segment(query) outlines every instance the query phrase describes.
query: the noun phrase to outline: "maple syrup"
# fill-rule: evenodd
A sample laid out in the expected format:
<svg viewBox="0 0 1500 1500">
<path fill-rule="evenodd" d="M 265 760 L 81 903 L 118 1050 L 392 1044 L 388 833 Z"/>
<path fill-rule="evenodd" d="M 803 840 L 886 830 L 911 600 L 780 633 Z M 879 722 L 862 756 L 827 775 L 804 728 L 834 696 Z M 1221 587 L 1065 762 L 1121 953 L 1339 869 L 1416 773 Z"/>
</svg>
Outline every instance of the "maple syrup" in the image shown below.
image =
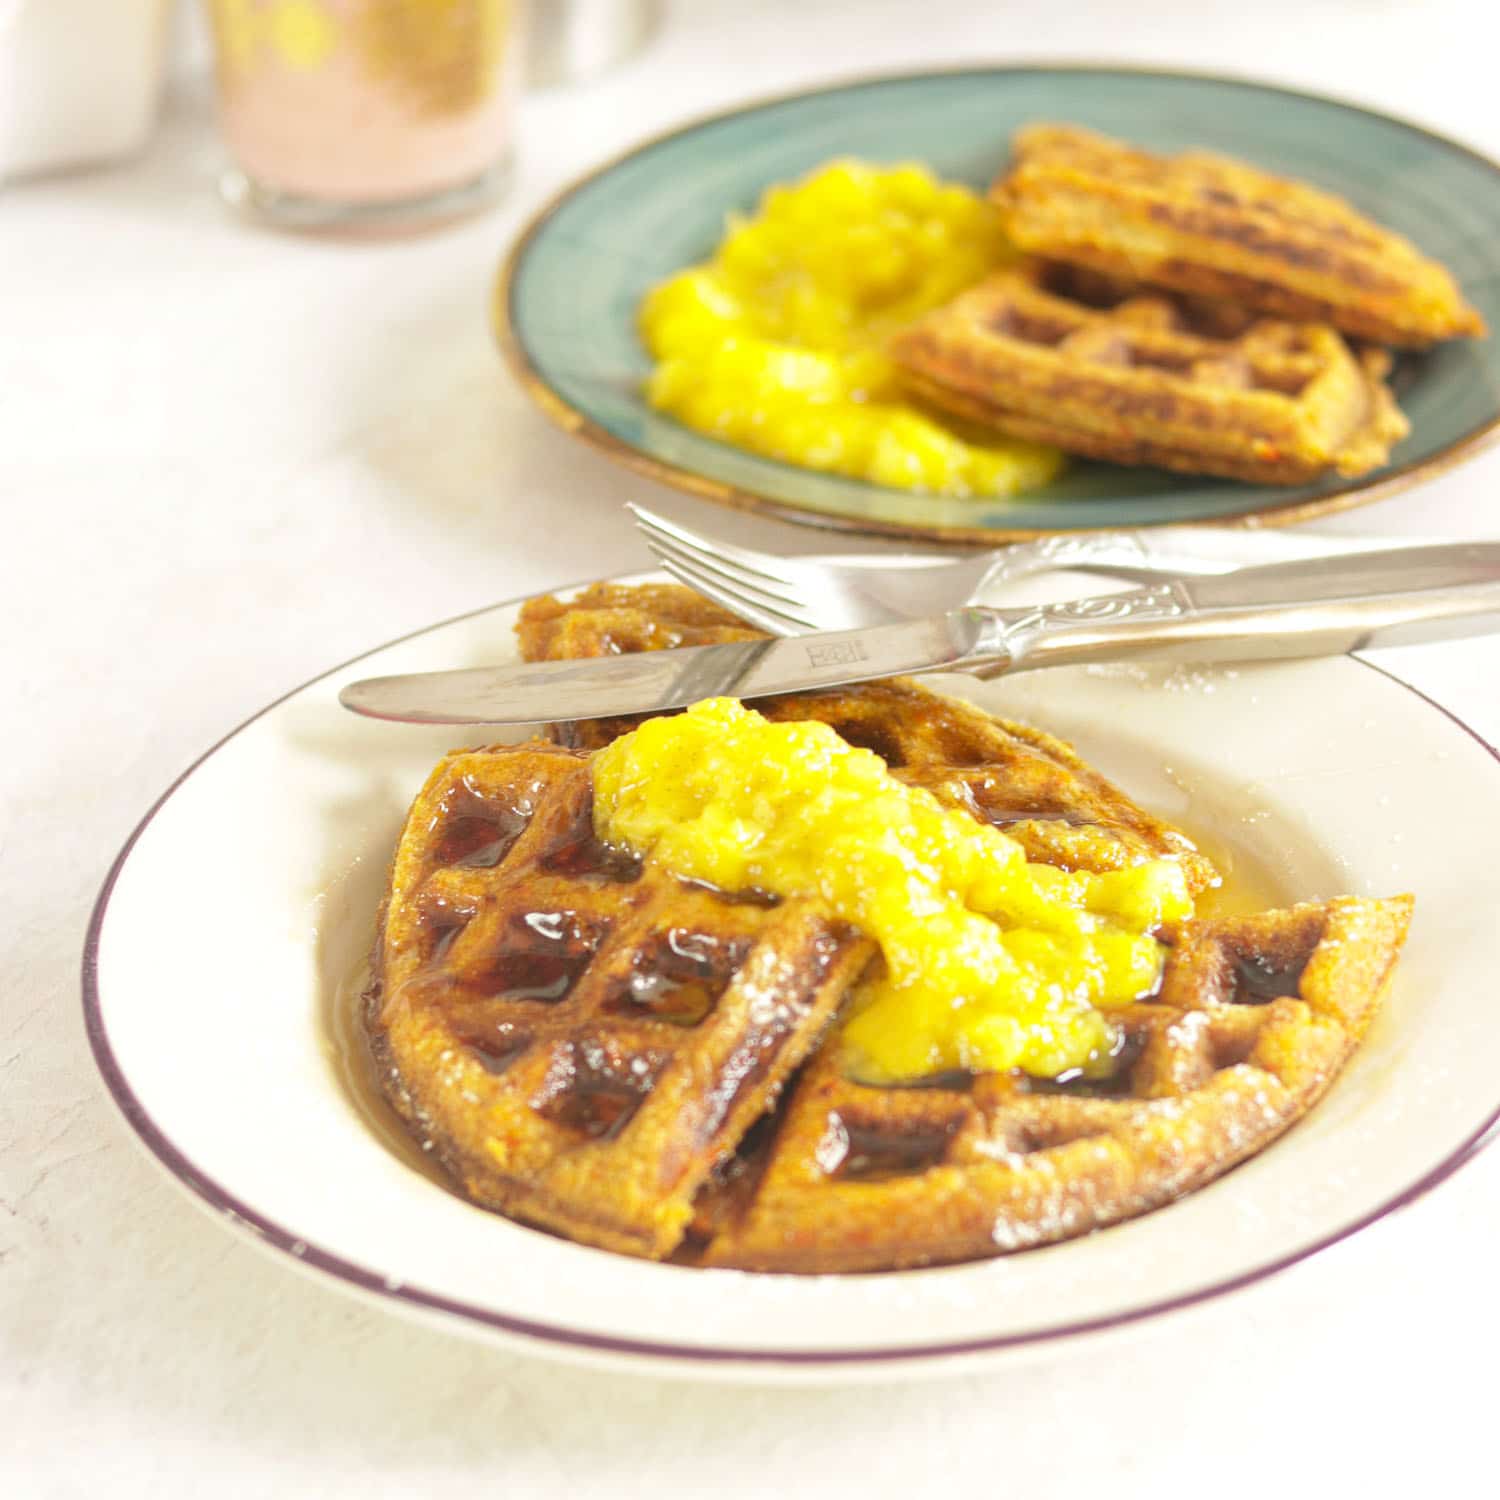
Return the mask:
<svg viewBox="0 0 1500 1500">
<path fill-rule="evenodd" d="M 853 1121 L 834 1115 L 830 1120 L 830 1129 L 819 1149 L 818 1162 L 824 1171 L 843 1180 L 874 1181 L 923 1172 L 942 1162 L 951 1140 L 963 1118 L 959 1113 L 948 1119 L 925 1123 L 907 1122 L 898 1133 L 870 1123 Z"/>
<path fill-rule="evenodd" d="M 591 1140 L 606 1141 L 614 1139 L 627 1125 L 655 1083 L 656 1076 L 665 1062 L 665 1054 L 650 1051 L 635 1053 L 627 1060 L 612 1054 L 601 1044 L 584 1042 L 557 1047 L 542 1087 L 530 1103 L 546 1118 Z"/>
<path fill-rule="evenodd" d="M 608 930 L 609 923 L 581 917 L 570 910 L 539 910 L 519 914 L 510 921 L 503 945 L 476 984 L 485 997 L 506 1000 L 536 1000 L 554 1004 L 566 999 L 588 967 Z"/>
<path fill-rule="evenodd" d="M 675 927 L 633 955 L 630 972 L 617 980 L 604 1008 L 615 1013 L 643 1013 L 679 1026 L 697 1026 L 713 1009 L 750 949 L 749 939 L 723 939 L 687 928 Z"/>
<path fill-rule="evenodd" d="M 1232 990 L 1226 998 L 1233 1004 L 1264 1004 L 1281 997 L 1296 996 L 1305 962 L 1287 966 L 1259 954 L 1232 953 Z"/>
<path fill-rule="evenodd" d="M 604 882 L 630 882 L 639 879 L 643 861 L 639 855 L 623 847 L 604 843 L 596 836 L 592 796 L 582 802 L 575 816 L 543 851 L 538 862 L 542 871 L 568 878 L 595 879 Z"/>
<path fill-rule="evenodd" d="M 453 787 L 443 799 L 438 817 L 445 829 L 434 850 L 434 865 L 467 868 L 493 868 L 503 860 L 527 826 L 532 809 L 498 802 L 481 794 L 465 779 Z"/>
</svg>

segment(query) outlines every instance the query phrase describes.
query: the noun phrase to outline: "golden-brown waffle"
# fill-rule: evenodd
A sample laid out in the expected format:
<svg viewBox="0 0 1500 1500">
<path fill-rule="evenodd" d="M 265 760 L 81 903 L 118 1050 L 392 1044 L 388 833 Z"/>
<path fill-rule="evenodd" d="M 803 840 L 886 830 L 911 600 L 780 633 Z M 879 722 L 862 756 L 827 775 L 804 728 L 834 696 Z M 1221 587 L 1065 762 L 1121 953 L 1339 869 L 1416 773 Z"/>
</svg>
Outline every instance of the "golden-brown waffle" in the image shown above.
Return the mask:
<svg viewBox="0 0 1500 1500">
<path fill-rule="evenodd" d="M 1030 262 L 997 274 L 898 334 L 889 348 L 913 389 L 932 404 L 995 428 L 1096 458 L 1276 484 L 1306 483 L 1334 471 L 1353 476 L 1379 466 L 1409 428 L 1384 383 L 1389 356 L 1373 348 L 1356 355 L 1338 332 L 1325 324 L 1250 321 L 1223 304 L 1201 303 L 1080 276 L 1069 269 Z"/>
<path fill-rule="evenodd" d="M 526 602 L 516 628 L 522 655 L 526 661 L 564 660 L 748 640 L 761 634 L 691 590 L 675 585 L 623 585 L 605 582 L 588 585 L 565 603 L 547 595 Z"/>
<path fill-rule="evenodd" d="M 417 797 L 396 856 L 377 955 L 381 981 L 366 1016 L 389 1097 L 477 1201 L 606 1248 L 700 1264 L 786 1272 L 866 1271 L 968 1259 L 1057 1240 L 1146 1211 L 1206 1182 L 1271 1141 L 1317 1099 L 1362 1034 L 1401 949 L 1411 900 L 1331 902 L 1173 930 L 1159 993 L 1120 1012 L 1122 1044 L 1110 1079 L 1045 1082 L 1017 1075 L 946 1075 L 916 1087 L 874 1087 L 850 1075 L 836 1029 L 819 1038 L 871 959 L 871 946 L 805 902 L 728 897 L 602 848 L 593 837 L 588 759 L 564 748 L 534 744 L 450 755 Z M 885 757 L 895 772 L 1019 837 L 1033 858 L 1098 870 L 1165 853 L 1180 858 L 1197 890 L 1216 877 L 1187 840 L 1135 806 L 1059 741 L 906 683 L 891 682 L 763 704 L 780 717 L 818 718 Z M 754 634 L 681 589 L 587 591 L 574 605 L 537 600 L 519 626 L 528 656 L 597 655 L 690 628 L 684 644 Z"/>
<path fill-rule="evenodd" d="M 1205 151 L 1162 157 L 1074 127 L 1038 124 L 1016 134 L 1009 169 L 991 189 L 1013 241 L 1028 252 L 1179 291 L 1211 295 L 1288 320 L 1329 323 L 1360 339 L 1411 347 L 1486 331 L 1482 317 L 1465 301 L 1449 272 L 1402 237 L 1371 222 L 1335 196 Z"/>
<path fill-rule="evenodd" d="M 723 1172 L 700 1202 L 692 1253 L 703 1264 L 767 1271 L 819 1272 L 880 1270 L 964 1260 L 1061 1240 L 1150 1210 L 1201 1186 L 1267 1145 L 1312 1105 L 1352 1051 L 1378 1003 L 1404 940 L 1412 901 L 1343 899 L 1238 920 L 1191 924 L 1176 937 L 1159 996 L 1116 1013 L 1125 1037 L 1114 1078 L 1049 1083 L 1015 1074 L 951 1075 L 920 1087 L 870 1087 L 850 1078 L 834 1035 L 810 1062 L 780 1112 L 779 1129 Z"/>
<path fill-rule="evenodd" d="M 565 603 L 550 595 L 533 598 L 523 606 L 516 630 L 522 656 L 525 661 L 571 660 L 652 650 L 728 643 L 758 638 L 764 635 L 691 590 L 677 585 L 620 585 L 605 582 L 589 585 Z M 615 718 L 554 724 L 549 732 L 560 743 L 576 749 L 598 749 L 640 722 L 639 718 Z"/>
<path fill-rule="evenodd" d="M 550 744 L 454 752 L 439 765 L 413 804 L 394 861 L 376 954 L 378 981 L 365 1015 L 387 1097 L 474 1200 L 589 1243 L 644 1256 L 660 1256 L 675 1247 L 691 1214 L 692 1199 L 715 1161 L 733 1149 L 811 1048 L 871 954 L 870 945 L 805 902 L 736 899 L 687 883 L 598 844 L 593 836 L 591 780 L 587 760 Z"/>
</svg>

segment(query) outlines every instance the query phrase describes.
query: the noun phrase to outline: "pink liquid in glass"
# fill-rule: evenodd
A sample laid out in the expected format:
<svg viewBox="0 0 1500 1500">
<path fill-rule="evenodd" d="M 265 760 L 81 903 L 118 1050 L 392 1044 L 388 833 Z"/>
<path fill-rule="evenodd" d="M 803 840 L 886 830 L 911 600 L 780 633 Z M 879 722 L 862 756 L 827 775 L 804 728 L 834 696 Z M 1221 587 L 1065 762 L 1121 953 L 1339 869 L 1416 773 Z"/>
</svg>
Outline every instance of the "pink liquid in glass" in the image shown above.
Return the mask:
<svg viewBox="0 0 1500 1500">
<path fill-rule="evenodd" d="M 333 205 L 391 205 L 426 199 L 475 181 L 508 159 L 522 56 L 518 0 L 213 0 L 222 128 L 237 163 L 259 193 L 292 196 Z"/>
</svg>

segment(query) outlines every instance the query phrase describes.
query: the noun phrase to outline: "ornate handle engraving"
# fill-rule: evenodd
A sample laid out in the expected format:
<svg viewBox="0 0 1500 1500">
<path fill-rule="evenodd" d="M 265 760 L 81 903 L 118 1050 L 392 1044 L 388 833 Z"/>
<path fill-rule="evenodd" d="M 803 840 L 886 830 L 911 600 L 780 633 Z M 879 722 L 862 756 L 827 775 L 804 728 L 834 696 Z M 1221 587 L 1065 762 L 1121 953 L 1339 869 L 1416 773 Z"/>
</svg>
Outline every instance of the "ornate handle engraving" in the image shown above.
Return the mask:
<svg viewBox="0 0 1500 1500">
<path fill-rule="evenodd" d="M 1042 539 L 1033 544 L 1034 554 L 1053 566 L 1066 567 L 1069 563 L 1099 561 L 1123 563 L 1133 560 L 1145 560 L 1147 553 L 1142 543 L 1128 532 L 1101 537 L 1058 535 Z"/>
<path fill-rule="evenodd" d="M 1107 595 L 1060 602 L 1038 610 L 1039 623 L 1089 623 L 1130 619 L 1155 619 L 1182 615 L 1187 610 L 1173 583 L 1163 583 L 1147 589 L 1116 595 Z"/>
<path fill-rule="evenodd" d="M 1017 545 L 1000 551 L 984 574 L 981 588 L 988 588 L 1012 579 L 1051 569 L 1066 569 L 1076 565 L 1131 566 L 1148 562 L 1150 554 L 1142 540 L 1133 532 L 1076 535 L 1060 534 Z"/>
<path fill-rule="evenodd" d="M 1071 627 L 1169 619 L 1186 615 L 1191 611 L 1191 604 L 1176 582 L 1164 582 L 1151 587 L 1120 594 L 1088 597 L 1040 606 L 1021 619 L 1010 623 L 1005 631 L 1006 641 L 1017 646 L 1029 637 L 1039 645 L 1054 637 L 1060 645 L 1069 638 Z"/>
</svg>

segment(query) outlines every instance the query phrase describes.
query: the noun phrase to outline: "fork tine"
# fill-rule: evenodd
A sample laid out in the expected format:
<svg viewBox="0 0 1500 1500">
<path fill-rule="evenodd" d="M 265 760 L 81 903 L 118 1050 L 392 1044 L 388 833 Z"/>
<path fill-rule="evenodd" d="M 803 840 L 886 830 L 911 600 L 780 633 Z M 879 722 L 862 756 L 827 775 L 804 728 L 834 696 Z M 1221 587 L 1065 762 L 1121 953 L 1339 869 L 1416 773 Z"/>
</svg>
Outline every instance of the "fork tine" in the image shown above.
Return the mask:
<svg viewBox="0 0 1500 1500">
<path fill-rule="evenodd" d="M 804 601 L 786 585 L 777 586 L 774 581 L 739 569 L 733 562 L 728 562 L 709 553 L 692 550 L 665 537 L 642 530 L 646 543 L 659 558 L 672 558 L 686 567 L 708 571 L 724 580 L 725 584 L 752 592 L 775 607 L 790 605 L 800 610 L 805 608 Z"/>
<path fill-rule="evenodd" d="M 633 514 L 639 527 L 648 534 L 656 534 L 692 551 L 700 558 L 721 563 L 730 562 L 768 581 L 787 586 L 794 580 L 778 566 L 783 560 L 771 554 L 730 544 L 695 531 L 633 502 L 627 502 L 627 507 Z"/>
<path fill-rule="evenodd" d="M 676 580 L 722 606 L 754 626 L 776 636 L 805 634 L 817 628 L 815 624 L 757 603 L 712 575 L 663 556 L 662 567 Z"/>
<path fill-rule="evenodd" d="M 763 570 L 743 566 L 731 558 L 720 555 L 709 542 L 701 546 L 680 541 L 673 535 L 643 526 L 639 529 L 648 546 L 660 556 L 672 556 L 689 566 L 710 568 L 731 583 L 757 589 L 775 599 L 794 604 L 800 603 L 795 586 L 788 581 L 770 577 Z"/>
<path fill-rule="evenodd" d="M 734 596 L 720 591 L 716 585 L 698 581 L 687 571 L 668 561 L 663 560 L 662 568 L 679 582 L 734 613 L 747 624 L 775 636 L 795 635 L 807 633 L 805 627 L 795 625 L 779 616 L 757 609 Z"/>
<path fill-rule="evenodd" d="M 711 584 L 725 597 L 769 611 L 805 629 L 818 629 L 817 623 L 803 604 L 795 600 L 788 600 L 745 581 L 730 576 L 710 564 L 698 562 L 690 557 L 664 551 L 648 542 L 663 565 L 669 562 L 696 582 L 693 586 L 702 587 Z"/>
</svg>

